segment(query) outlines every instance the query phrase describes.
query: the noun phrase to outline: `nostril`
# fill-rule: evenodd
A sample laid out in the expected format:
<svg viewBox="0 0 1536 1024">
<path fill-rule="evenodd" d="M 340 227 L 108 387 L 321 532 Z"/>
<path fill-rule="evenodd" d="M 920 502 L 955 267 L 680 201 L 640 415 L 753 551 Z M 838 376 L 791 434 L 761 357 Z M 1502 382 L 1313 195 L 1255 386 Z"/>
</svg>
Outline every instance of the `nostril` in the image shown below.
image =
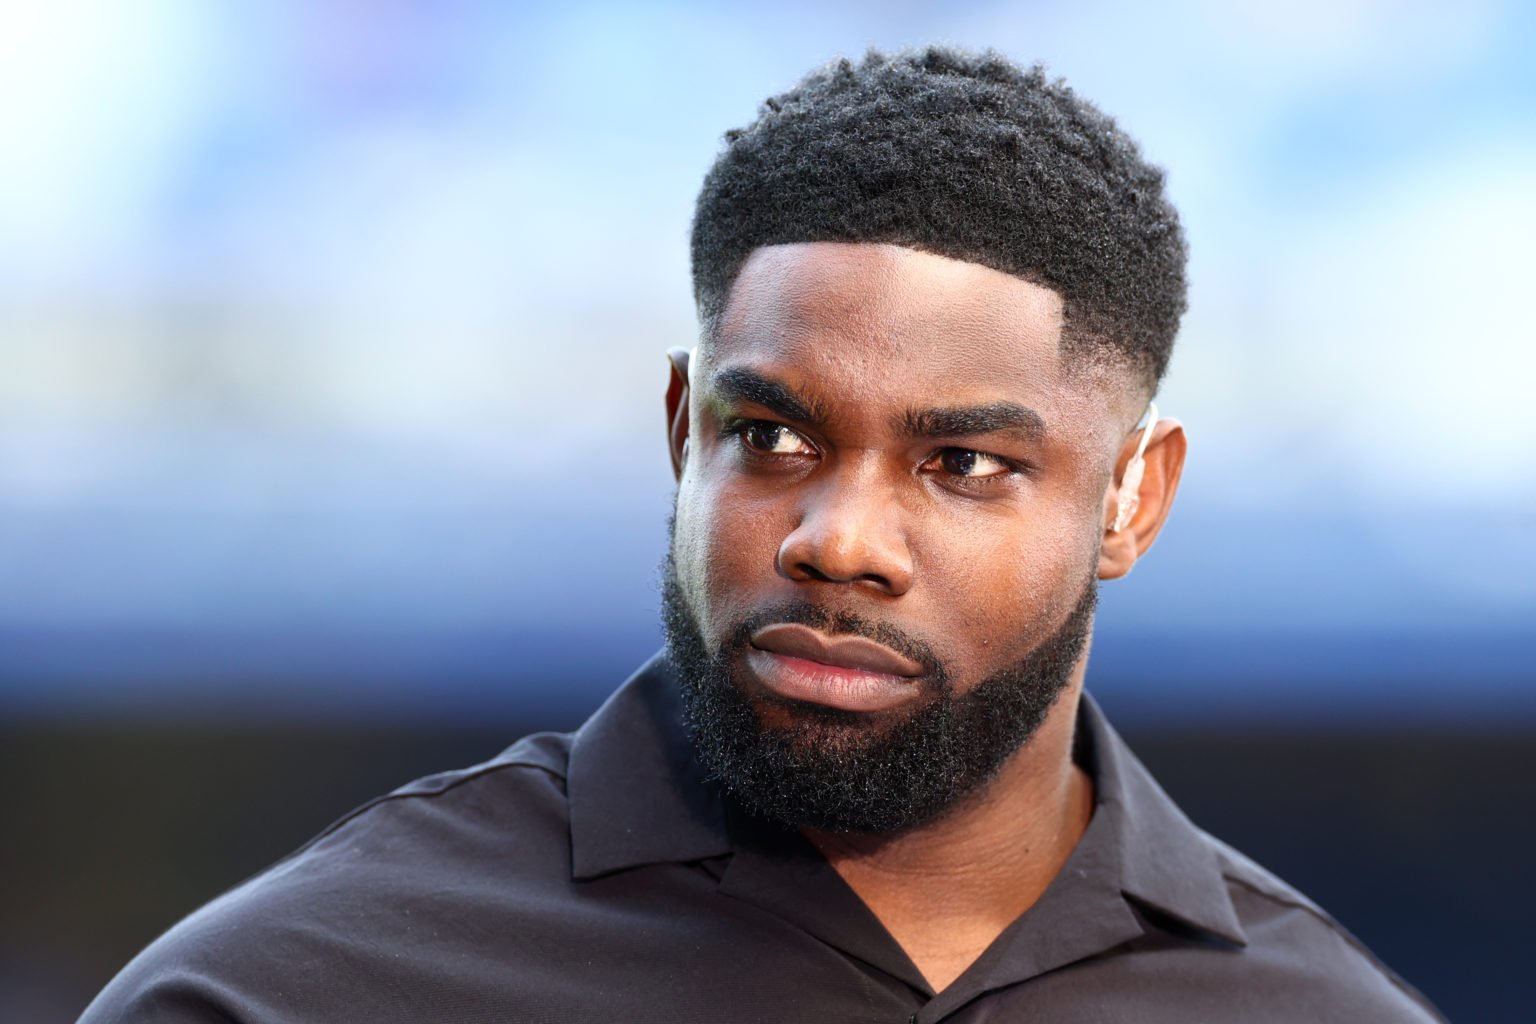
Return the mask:
<svg viewBox="0 0 1536 1024">
<path fill-rule="evenodd" d="M 816 582 L 832 582 L 832 577 L 815 566 L 804 562 L 800 562 L 797 567 L 803 575 Z"/>
<path fill-rule="evenodd" d="M 875 573 L 864 573 L 846 577 L 831 574 L 810 563 L 802 562 L 795 564 L 796 578 L 803 582 L 834 583 L 871 583 L 882 589 L 891 589 L 891 583 L 885 576 Z"/>
</svg>

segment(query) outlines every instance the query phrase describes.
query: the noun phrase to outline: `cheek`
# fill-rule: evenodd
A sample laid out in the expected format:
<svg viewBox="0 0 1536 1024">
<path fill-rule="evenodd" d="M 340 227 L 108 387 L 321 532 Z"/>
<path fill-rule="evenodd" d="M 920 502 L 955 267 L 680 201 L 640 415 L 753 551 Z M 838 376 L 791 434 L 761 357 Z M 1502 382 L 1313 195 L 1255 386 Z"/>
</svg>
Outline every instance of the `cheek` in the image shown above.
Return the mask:
<svg viewBox="0 0 1536 1024">
<path fill-rule="evenodd" d="M 754 609 L 744 591 L 751 582 L 776 575 L 776 553 L 787 528 L 779 530 L 784 513 L 783 504 L 745 493 L 743 488 L 733 487 L 731 474 L 711 473 L 707 465 L 690 465 L 679 484 L 673 551 L 679 581 L 707 637 L 718 639 Z"/>
<path fill-rule="evenodd" d="M 1028 651 L 1066 619 L 1096 566 L 1098 537 L 1094 517 L 1086 516 L 1071 502 L 1040 501 L 1021 515 L 963 517 L 923 531 L 921 542 L 921 578 L 925 603 L 939 612 L 935 622 L 946 624 L 952 638 L 962 646 L 953 654 L 962 661 L 973 657 L 981 663 L 1010 661 Z"/>
</svg>

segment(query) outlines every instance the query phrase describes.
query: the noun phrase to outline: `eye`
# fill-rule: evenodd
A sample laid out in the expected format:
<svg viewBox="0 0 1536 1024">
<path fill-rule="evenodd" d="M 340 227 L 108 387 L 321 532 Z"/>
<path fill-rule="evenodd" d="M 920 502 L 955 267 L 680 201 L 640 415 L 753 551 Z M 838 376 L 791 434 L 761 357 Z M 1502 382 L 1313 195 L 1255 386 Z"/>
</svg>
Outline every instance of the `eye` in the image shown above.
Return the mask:
<svg viewBox="0 0 1536 1024">
<path fill-rule="evenodd" d="M 752 421 L 737 427 L 737 433 L 746 447 L 759 454 L 790 455 L 814 454 L 814 448 L 797 433 L 791 429 L 779 424 L 763 421 Z"/>
<path fill-rule="evenodd" d="M 972 480 L 998 478 L 1014 472 L 1014 466 L 997 456 L 973 450 L 957 448 L 946 448 L 938 452 L 924 464 L 923 469 L 942 472 L 953 476 Z"/>
</svg>

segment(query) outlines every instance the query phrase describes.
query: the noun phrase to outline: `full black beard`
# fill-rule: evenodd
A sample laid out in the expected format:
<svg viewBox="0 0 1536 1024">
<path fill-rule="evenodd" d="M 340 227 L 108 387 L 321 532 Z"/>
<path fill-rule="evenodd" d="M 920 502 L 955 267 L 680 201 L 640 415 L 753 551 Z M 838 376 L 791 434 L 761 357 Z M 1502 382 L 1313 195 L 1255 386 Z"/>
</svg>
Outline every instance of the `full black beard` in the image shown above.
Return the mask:
<svg viewBox="0 0 1536 1024">
<path fill-rule="evenodd" d="M 1035 733 L 1067 684 L 1087 642 L 1097 598 L 1096 578 L 1090 574 L 1075 607 L 1058 629 L 1020 661 L 988 677 L 964 695 L 955 696 L 947 670 L 928 646 L 887 625 L 829 611 L 805 601 L 768 608 L 739 623 L 717 653 L 711 655 L 679 583 L 670 550 L 663 567 L 662 610 L 668 653 L 679 678 L 686 722 L 701 761 L 717 782 L 752 812 L 790 826 L 849 833 L 894 834 L 934 821 L 997 774 L 1003 763 Z M 766 726 L 731 670 L 756 630 L 780 622 L 801 623 L 834 634 L 853 634 L 876 640 L 923 664 L 926 700 L 902 714 L 870 715 L 759 694 L 756 700 L 786 710 L 791 724 Z"/>
</svg>

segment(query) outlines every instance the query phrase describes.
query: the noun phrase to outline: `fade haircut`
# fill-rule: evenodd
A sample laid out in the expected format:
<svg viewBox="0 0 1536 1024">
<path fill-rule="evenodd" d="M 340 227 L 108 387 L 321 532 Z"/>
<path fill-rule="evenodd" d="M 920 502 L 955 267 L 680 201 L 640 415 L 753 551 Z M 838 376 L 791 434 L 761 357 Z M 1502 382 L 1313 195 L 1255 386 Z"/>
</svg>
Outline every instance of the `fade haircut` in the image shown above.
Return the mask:
<svg viewBox="0 0 1536 1024">
<path fill-rule="evenodd" d="M 858 65 L 844 58 L 810 74 L 791 90 L 765 101 L 752 125 L 726 132 L 724 148 L 704 180 L 692 228 L 691 250 L 694 293 L 706 337 L 714 337 L 736 276 L 752 251 L 766 245 L 819 241 L 890 243 L 987 266 L 1058 291 L 1064 302 L 1063 348 L 1095 364 L 1112 355 L 1152 391 L 1165 374 L 1186 297 L 1186 247 L 1176 212 L 1164 194 L 1164 174 L 1111 119 L 1037 64 L 1025 70 L 992 51 L 976 54 L 942 47 L 887 55 L 872 49 Z"/>
</svg>

